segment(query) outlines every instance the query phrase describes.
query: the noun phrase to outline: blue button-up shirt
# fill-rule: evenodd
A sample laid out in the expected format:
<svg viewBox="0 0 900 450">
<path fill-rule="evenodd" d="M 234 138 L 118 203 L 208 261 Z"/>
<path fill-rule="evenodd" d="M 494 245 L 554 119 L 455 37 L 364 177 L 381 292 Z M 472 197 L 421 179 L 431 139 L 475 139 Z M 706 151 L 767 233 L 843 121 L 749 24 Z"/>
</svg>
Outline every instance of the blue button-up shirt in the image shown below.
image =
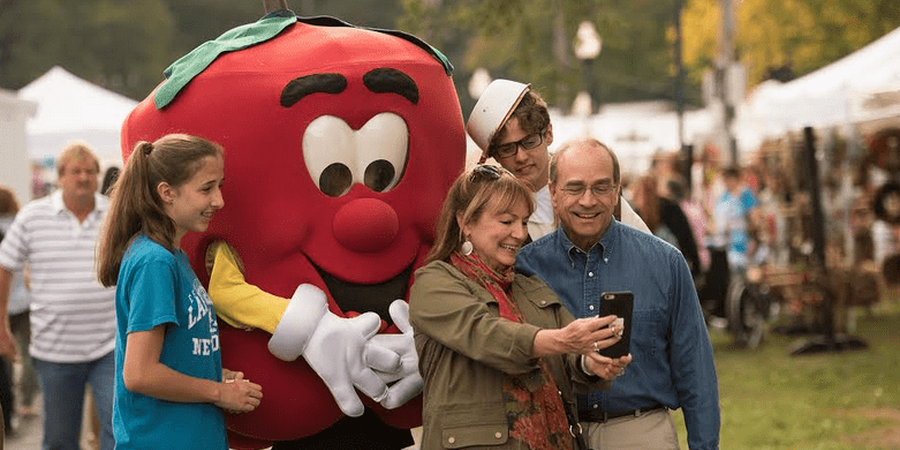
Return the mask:
<svg viewBox="0 0 900 450">
<path fill-rule="evenodd" d="M 720 422 L 717 379 L 711 345 L 689 269 L 681 253 L 675 248 L 660 239 L 620 223 L 613 219 L 606 233 L 586 254 L 572 243 L 561 228 L 523 248 L 517 258 L 517 270 L 527 275 L 537 275 L 551 286 L 575 317 L 596 316 L 598 311 L 602 292 L 630 291 L 635 295 L 630 348 L 633 359 L 625 374 L 614 382 L 611 389 L 579 396 L 579 408 L 613 413 L 661 404 L 671 409 L 683 408 L 690 449 L 718 449 Z"/>
</svg>

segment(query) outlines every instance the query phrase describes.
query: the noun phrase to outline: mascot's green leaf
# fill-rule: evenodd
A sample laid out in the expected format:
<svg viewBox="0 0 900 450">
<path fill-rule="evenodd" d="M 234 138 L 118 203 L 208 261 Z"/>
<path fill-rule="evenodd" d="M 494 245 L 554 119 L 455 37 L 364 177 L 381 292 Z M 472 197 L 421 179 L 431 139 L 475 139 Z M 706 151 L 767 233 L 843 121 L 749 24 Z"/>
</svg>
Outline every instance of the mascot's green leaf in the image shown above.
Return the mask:
<svg viewBox="0 0 900 450">
<path fill-rule="evenodd" d="M 191 80 L 203 71 L 222 53 L 239 50 L 270 40 L 297 21 L 317 26 L 355 26 L 334 17 L 326 16 L 299 18 L 290 10 L 278 10 L 267 15 L 255 23 L 240 26 L 226 32 L 213 41 L 207 41 L 170 65 L 164 73 L 167 79 L 154 93 L 154 102 L 158 111 L 166 107 Z M 441 63 L 449 77 L 454 68 L 449 60 L 439 51 L 417 37 L 400 31 L 374 28 L 362 28 L 388 34 L 408 41 L 420 47 Z"/>
<path fill-rule="evenodd" d="M 196 76 L 208 67 L 220 54 L 231 51 L 240 50 L 270 40 L 298 20 L 295 14 L 286 10 L 278 10 L 253 23 L 240 26 L 226 32 L 213 41 L 207 41 L 170 65 L 164 72 L 167 79 L 159 88 L 154 95 L 154 101 L 156 108 L 161 110 L 173 100 L 181 90 Z"/>
</svg>

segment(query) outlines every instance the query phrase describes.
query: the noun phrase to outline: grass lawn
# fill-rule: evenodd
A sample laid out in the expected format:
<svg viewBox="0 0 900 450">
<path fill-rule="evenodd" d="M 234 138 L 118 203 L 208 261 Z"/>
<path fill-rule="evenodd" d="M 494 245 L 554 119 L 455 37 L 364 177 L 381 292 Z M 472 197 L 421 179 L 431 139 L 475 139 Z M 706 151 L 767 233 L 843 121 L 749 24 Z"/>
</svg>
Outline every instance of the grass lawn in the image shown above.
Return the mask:
<svg viewBox="0 0 900 450">
<path fill-rule="evenodd" d="M 719 383 L 722 420 L 720 448 L 730 450 L 757 449 L 811 450 L 900 449 L 900 307 L 896 303 L 890 306 L 880 305 L 871 316 L 861 312 L 855 334 L 869 344 L 869 349 L 795 356 L 788 354 L 798 338 L 772 334 L 755 350 L 732 348 L 730 336 L 722 332 L 712 332 Z M 682 449 L 688 449 L 680 410 L 676 415 Z"/>
</svg>

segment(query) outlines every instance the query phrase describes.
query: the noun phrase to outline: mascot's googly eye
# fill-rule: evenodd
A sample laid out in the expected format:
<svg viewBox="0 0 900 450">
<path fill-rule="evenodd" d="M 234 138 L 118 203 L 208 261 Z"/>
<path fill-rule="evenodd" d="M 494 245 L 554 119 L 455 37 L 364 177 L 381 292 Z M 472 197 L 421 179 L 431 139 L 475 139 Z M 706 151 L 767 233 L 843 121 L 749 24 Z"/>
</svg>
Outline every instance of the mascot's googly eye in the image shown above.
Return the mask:
<svg viewBox="0 0 900 450">
<path fill-rule="evenodd" d="M 377 192 L 381 192 L 389 188 L 393 183 L 395 177 L 396 171 L 393 165 L 389 162 L 385 160 L 377 160 L 369 164 L 365 169 L 364 184 L 371 189 Z"/>
<path fill-rule="evenodd" d="M 375 192 L 387 192 L 398 184 L 404 172 L 407 161 L 409 132 L 406 123 L 399 115 L 392 113 L 381 113 L 371 118 L 360 130 L 352 130 L 343 119 L 332 116 L 320 116 L 311 122 L 304 133 L 303 140 L 304 161 L 312 179 L 323 193 L 332 197 L 337 197 L 346 194 L 355 183 L 361 183 Z"/>
<path fill-rule="evenodd" d="M 337 197 L 346 193 L 352 185 L 353 179 L 352 174 L 346 165 L 339 163 L 333 163 L 324 170 L 319 178 L 318 188 L 324 193 L 332 197 Z"/>
</svg>

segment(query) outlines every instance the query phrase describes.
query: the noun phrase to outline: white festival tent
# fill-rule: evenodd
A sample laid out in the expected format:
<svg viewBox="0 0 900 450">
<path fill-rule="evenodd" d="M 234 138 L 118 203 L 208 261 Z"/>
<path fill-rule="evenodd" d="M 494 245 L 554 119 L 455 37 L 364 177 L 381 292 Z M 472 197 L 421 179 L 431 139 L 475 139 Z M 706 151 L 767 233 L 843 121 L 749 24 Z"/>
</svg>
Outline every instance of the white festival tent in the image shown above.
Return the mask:
<svg viewBox="0 0 900 450">
<path fill-rule="evenodd" d="M 844 127 L 875 119 L 872 110 L 866 106 L 869 98 L 880 92 L 900 89 L 900 27 L 855 52 L 818 70 L 786 83 L 770 80 L 762 83 L 753 90 L 739 110 L 734 130 L 742 149 L 753 148 L 767 138 L 779 137 L 790 131 L 796 131 L 810 125 L 815 128 L 832 127 Z"/>
<path fill-rule="evenodd" d="M 70 73 L 61 67 L 56 66 L 18 91 L 18 98 L 35 102 L 37 106 L 37 114 L 26 123 L 26 149 L 31 160 L 48 161 L 54 159 L 69 141 L 80 140 L 87 142 L 96 153 L 104 166 L 113 165 L 121 166 L 120 129 L 126 117 L 136 106 L 138 102 L 88 82 Z"/>
<path fill-rule="evenodd" d="M 647 173 L 654 157 L 661 152 L 676 152 L 680 150 L 678 117 L 670 102 L 662 101 L 649 101 L 645 102 L 605 104 L 600 113 L 585 117 L 574 115 L 563 116 L 551 110 L 551 117 L 554 135 L 554 141 L 550 148 L 551 152 L 564 142 L 570 139 L 587 136 L 593 137 L 610 146 L 616 153 L 620 162 L 621 169 L 624 174 L 639 175 Z M 715 118 L 710 109 L 684 111 L 682 137 L 685 144 L 693 144 L 697 153 L 710 138 L 715 125 Z"/>
</svg>

